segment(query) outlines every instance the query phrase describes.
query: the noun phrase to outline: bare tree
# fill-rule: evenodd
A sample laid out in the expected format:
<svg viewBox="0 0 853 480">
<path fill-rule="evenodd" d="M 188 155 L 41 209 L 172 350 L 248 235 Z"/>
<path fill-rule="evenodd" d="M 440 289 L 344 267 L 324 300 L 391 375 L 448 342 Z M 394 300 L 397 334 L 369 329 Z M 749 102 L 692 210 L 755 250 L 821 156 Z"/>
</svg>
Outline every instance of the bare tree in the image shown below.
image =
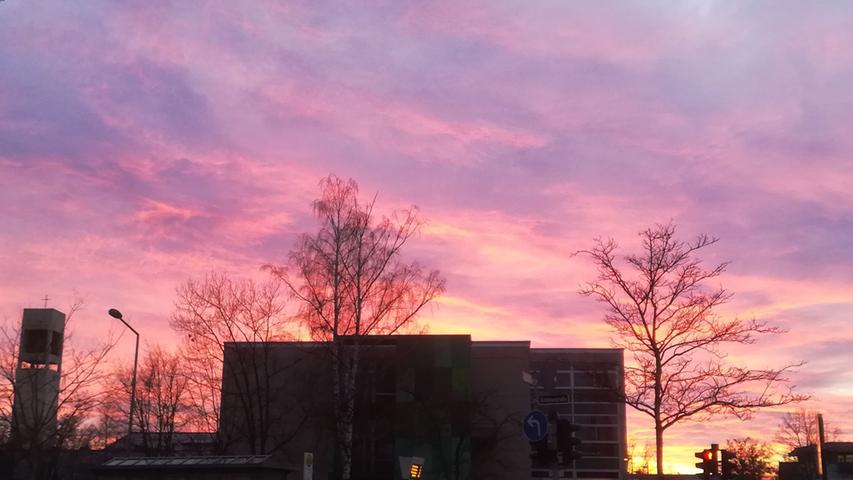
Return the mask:
<svg viewBox="0 0 853 480">
<path fill-rule="evenodd" d="M 733 295 L 722 287 L 706 287 L 707 283 L 723 273 L 728 264 L 723 262 L 707 270 L 696 256 L 697 252 L 716 243 L 718 238 L 701 235 L 689 243 L 676 239 L 674 224 L 659 225 L 639 233 L 642 240 L 642 253 L 624 256 L 624 264 L 616 256 L 617 243 L 611 239 L 596 239 L 594 248 L 577 252 L 590 258 L 597 267 L 598 277 L 581 288 L 579 294 L 592 297 L 606 305 L 605 321 L 617 334 L 616 345 L 632 353 L 634 366 L 626 366 L 626 384 L 625 403 L 653 418 L 655 428 L 657 473 L 663 475 L 663 435 L 668 428 L 683 420 L 707 418 L 716 414 L 729 414 L 745 419 L 758 408 L 787 404 L 804 400 L 807 396 L 794 393 L 784 374 L 803 363 L 790 364 L 778 369 L 752 369 L 742 366 L 725 366 L 721 346 L 728 343 L 751 345 L 759 334 L 780 333 L 778 329 L 756 320 L 722 319 L 714 311 Z"/>
<path fill-rule="evenodd" d="M 734 472 L 738 480 L 761 480 L 773 477 L 776 472 L 773 460 L 775 455 L 773 449 L 765 443 L 747 437 L 738 439 L 731 439 L 727 441 L 726 449 L 736 455 L 733 461 L 735 467 Z"/>
<path fill-rule="evenodd" d="M 396 212 L 389 218 L 377 216 L 374 211 L 375 198 L 365 204 L 360 201 L 356 181 L 345 181 L 333 175 L 320 180 L 321 198 L 314 202 L 313 208 L 320 225 L 317 233 L 301 235 L 291 253 L 288 267 L 267 266 L 287 284 L 292 294 L 300 303 L 299 317 L 315 339 L 329 342 L 332 368 L 333 398 L 335 407 L 336 469 L 343 480 L 351 477 L 353 421 L 355 405 L 356 379 L 365 335 L 392 335 L 412 325 L 416 316 L 426 304 L 443 292 L 445 283 L 438 271 L 426 271 L 416 263 L 406 263 L 401 260 L 401 248 L 419 231 L 421 224 L 415 208 Z"/>
<path fill-rule="evenodd" d="M 265 454 L 278 450 L 292 437 L 293 432 L 282 433 L 283 412 L 276 407 L 278 388 L 277 378 L 292 365 L 282 365 L 271 352 L 272 342 L 292 339 L 288 331 L 290 320 L 285 311 L 286 304 L 280 282 L 275 276 L 262 284 L 251 280 L 232 280 L 223 274 L 211 273 L 201 280 L 190 280 L 178 289 L 176 308 L 171 320 L 171 326 L 183 339 L 181 354 L 187 366 L 187 393 L 193 412 L 193 426 L 217 433 L 220 447 L 224 448 L 236 441 L 243 441 L 251 453 Z M 222 414 L 220 402 L 223 397 L 233 400 L 236 410 L 228 413 L 229 418 Z M 223 383 L 223 365 L 227 360 L 230 377 Z M 237 348 L 242 343 L 252 348 Z"/>
<path fill-rule="evenodd" d="M 819 439 L 817 412 L 801 408 L 795 410 L 784 414 L 777 433 L 774 439 L 777 443 L 785 445 L 790 451 L 800 447 L 817 444 Z M 824 428 L 826 441 L 837 441 L 840 439 L 842 432 L 839 428 L 832 427 L 825 421 Z"/>
<path fill-rule="evenodd" d="M 137 392 L 134 413 L 133 426 L 135 431 L 139 433 L 146 456 L 172 455 L 174 434 L 189 422 L 189 406 L 187 392 L 188 379 L 186 369 L 181 357 L 156 346 L 148 350 L 139 367 L 137 378 Z M 124 366 L 114 374 L 114 383 L 120 387 L 112 390 L 108 403 L 111 411 L 105 412 L 104 419 L 119 417 L 127 417 L 132 385 L 132 367 Z"/>
<path fill-rule="evenodd" d="M 105 388 L 104 392 L 106 396 L 104 401 L 96 410 L 95 419 L 92 426 L 94 435 L 92 439 L 91 444 L 94 449 L 103 449 L 128 432 L 127 409 L 123 411 L 115 406 L 113 402 L 115 385 L 110 385 L 110 388 Z"/>
<path fill-rule="evenodd" d="M 651 446 L 647 443 L 643 444 L 642 453 L 638 452 L 639 448 L 635 440 L 631 440 L 628 445 L 627 464 L 626 470 L 628 474 L 643 475 L 647 475 L 650 469 L 651 453 Z"/>
</svg>

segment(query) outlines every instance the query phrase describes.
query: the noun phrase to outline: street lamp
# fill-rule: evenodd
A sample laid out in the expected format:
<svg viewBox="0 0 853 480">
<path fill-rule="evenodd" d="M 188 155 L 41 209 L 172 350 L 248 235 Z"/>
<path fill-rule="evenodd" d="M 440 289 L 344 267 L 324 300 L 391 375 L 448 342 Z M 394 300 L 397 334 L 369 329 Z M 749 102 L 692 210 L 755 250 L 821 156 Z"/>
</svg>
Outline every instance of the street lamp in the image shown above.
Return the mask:
<svg viewBox="0 0 853 480">
<path fill-rule="evenodd" d="M 129 416 L 128 427 L 128 434 L 132 433 L 132 426 L 136 397 L 136 388 L 137 366 L 139 342 L 139 333 L 134 329 L 124 320 L 120 311 L 112 307 L 108 312 L 109 315 L 119 320 L 136 335 L 136 339 L 134 361 L 131 390 L 131 396 Z"/>
</svg>

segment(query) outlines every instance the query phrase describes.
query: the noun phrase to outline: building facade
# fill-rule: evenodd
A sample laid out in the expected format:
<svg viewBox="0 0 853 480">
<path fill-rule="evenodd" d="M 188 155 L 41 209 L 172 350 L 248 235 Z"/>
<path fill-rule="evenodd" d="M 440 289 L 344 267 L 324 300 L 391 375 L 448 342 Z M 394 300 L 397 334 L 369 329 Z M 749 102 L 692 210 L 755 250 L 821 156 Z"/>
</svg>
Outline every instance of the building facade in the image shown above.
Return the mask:
<svg viewBox="0 0 853 480">
<path fill-rule="evenodd" d="M 359 338 L 360 357 L 352 441 L 352 479 L 401 479 L 400 457 L 424 458 L 424 479 L 450 480 L 551 478 L 602 479 L 625 478 L 625 407 L 618 402 L 622 375 L 622 350 L 588 349 L 531 349 L 528 341 L 472 342 L 469 335 L 402 335 Z M 314 455 L 313 479 L 327 479 L 334 470 L 334 401 L 331 391 L 331 348 L 323 342 L 285 342 L 277 343 L 234 343 L 226 346 L 220 431 L 230 438 L 232 454 L 273 454 L 286 465 L 300 465 L 306 451 Z M 538 465 L 533 450 L 521 427 L 524 416 L 534 407 L 580 425 L 575 437 L 582 439 L 583 459 L 556 466 Z M 264 374 L 252 380 L 245 376 L 247 359 L 256 364 L 259 356 L 268 364 Z M 267 424 L 267 439 L 259 443 L 258 432 Z M 251 412 L 266 410 L 266 420 Z M 548 396 L 553 403 L 540 404 Z"/>
<path fill-rule="evenodd" d="M 778 480 L 812 480 L 824 478 L 828 480 L 853 480 L 853 442 L 824 442 L 822 451 L 824 476 L 818 475 L 817 458 L 817 448 L 814 444 L 796 448 L 788 456 L 796 458 L 797 462 L 779 462 Z"/>
<path fill-rule="evenodd" d="M 534 381 L 530 388 L 531 406 L 559 419 L 566 419 L 579 428 L 574 436 L 582 442 L 577 448 L 583 457 L 571 462 L 563 462 L 555 466 L 542 465 L 534 459 L 532 467 L 534 478 L 611 479 L 624 478 L 626 470 L 627 438 L 625 404 L 619 401 L 624 393 L 623 352 L 619 349 L 531 349 L 530 369 Z"/>
</svg>

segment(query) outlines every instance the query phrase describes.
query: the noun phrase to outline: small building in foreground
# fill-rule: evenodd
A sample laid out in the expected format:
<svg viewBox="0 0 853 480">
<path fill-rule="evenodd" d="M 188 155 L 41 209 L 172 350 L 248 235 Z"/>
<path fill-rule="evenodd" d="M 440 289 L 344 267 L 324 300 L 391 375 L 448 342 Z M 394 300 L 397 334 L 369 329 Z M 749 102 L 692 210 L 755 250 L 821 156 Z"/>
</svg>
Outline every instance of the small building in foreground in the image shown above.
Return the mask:
<svg viewBox="0 0 853 480">
<path fill-rule="evenodd" d="M 827 480 L 853 480 L 853 442 L 825 442 L 823 446 L 823 459 Z M 797 459 L 793 462 L 779 462 L 779 480 L 814 480 L 818 478 L 817 471 L 817 449 L 815 445 L 809 445 L 793 449 L 789 455 Z"/>
<path fill-rule="evenodd" d="M 116 457 L 93 469 L 98 479 L 125 480 L 287 480 L 291 470 L 275 463 L 269 455 L 249 455 L 245 456 L 207 456 L 159 457 Z"/>
</svg>

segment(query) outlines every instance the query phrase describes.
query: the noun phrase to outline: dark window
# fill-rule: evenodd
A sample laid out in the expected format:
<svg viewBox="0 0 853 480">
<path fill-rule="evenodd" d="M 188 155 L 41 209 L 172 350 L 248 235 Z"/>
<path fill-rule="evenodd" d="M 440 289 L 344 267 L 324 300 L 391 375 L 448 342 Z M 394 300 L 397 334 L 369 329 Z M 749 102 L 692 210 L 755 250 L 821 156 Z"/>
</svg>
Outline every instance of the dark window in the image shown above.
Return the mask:
<svg viewBox="0 0 853 480">
<path fill-rule="evenodd" d="M 606 469 L 619 470 L 619 459 L 601 458 L 583 458 L 576 461 L 575 465 L 576 469 L 584 469 L 588 470 L 593 469 Z"/>
<path fill-rule="evenodd" d="M 57 356 L 61 356 L 62 352 L 62 339 L 61 335 L 57 332 L 53 332 L 51 339 L 51 348 L 50 350 L 52 355 Z"/>
<path fill-rule="evenodd" d="M 432 368 L 417 368 L 415 371 L 415 375 L 414 396 L 415 400 L 420 401 L 426 400 L 432 396 L 433 388 L 432 382 L 433 382 L 434 373 Z"/>
<path fill-rule="evenodd" d="M 396 388 L 395 375 L 394 369 L 381 366 L 377 368 L 376 377 L 376 394 L 393 394 Z"/>
<path fill-rule="evenodd" d="M 555 405 L 535 405 L 535 408 L 539 409 L 548 414 L 551 412 L 553 412 L 564 418 L 570 418 L 572 413 L 570 404 L 557 404 Z"/>
<path fill-rule="evenodd" d="M 582 425 L 617 425 L 616 416 L 596 415 L 575 415 L 574 419 L 574 423 Z"/>
<path fill-rule="evenodd" d="M 24 353 L 43 353 L 47 351 L 48 337 L 48 331 L 44 329 L 29 329 L 24 331 L 23 341 L 24 347 Z"/>
<path fill-rule="evenodd" d="M 615 441 L 617 438 L 616 427 L 584 427 L 582 426 L 577 434 L 581 440 L 594 441 Z"/>
<path fill-rule="evenodd" d="M 582 453 L 584 457 L 618 457 L 618 444 L 612 443 L 587 443 L 579 446 L 578 449 Z"/>
<path fill-rule="evenodd" d="M 614 403 L 608 403 L 606 404 L 575 404 L 575 414 L 617 414 L 617 405 Z"/>
<path fill-rule="evenodd" d="M 574 382 L 575 387 L 604 387 L 611 388 L 614 384 L 615 374 L 611 372 L 597 371 L 582 371 L 576 370 L 574 373 Z"/>
<path fill-rule="evenodd" d="M 555 382 L 555 386 L 566 387 L 571 386 L 571 377 L 569 373 L 556 373 L 554 377 Z"/>
<path fill-rule="evenodd" d="M 577 477 L 586 479 L 607 478 L 618 478 L 620 473 L 616 472 L 607 472 L 585 471 L 577 471 Z"/>
<path fill-rule="evenodd" d="M 574 402 L 614 402 L 618 399 L 613 391 L 604 389 L 599 390 L 575 390 Z"/>
</svg>

